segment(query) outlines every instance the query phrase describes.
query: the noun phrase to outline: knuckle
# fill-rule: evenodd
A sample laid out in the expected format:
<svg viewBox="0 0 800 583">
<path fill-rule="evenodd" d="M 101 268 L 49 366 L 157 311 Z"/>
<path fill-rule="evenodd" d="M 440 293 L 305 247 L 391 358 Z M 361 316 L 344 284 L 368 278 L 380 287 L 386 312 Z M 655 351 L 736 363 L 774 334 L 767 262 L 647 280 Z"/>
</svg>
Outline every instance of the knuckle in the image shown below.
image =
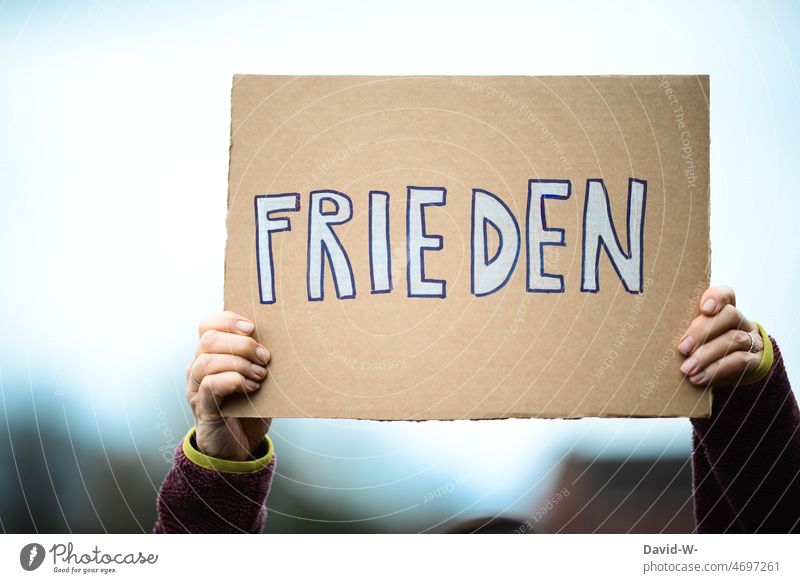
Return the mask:
<svg viewBox="0 0 800 583">
<path fill-rule="evenodd" d="M 690 327 L 688 332 L 695 340 L 698 344 L 702 345 L 705 340 L 705 338 L 711 328 L 713 317 L 701 316 L 694 321 Z"/>
<path fill-rule="evenodd" d="M 704 368 L 708 366 L 708 358 L 707 349 L 706 345 L 701 345 L 691 356 L 695 358 L 698 364 L 697 365 L 698 367 L 702 367 Z"/>
<path fill-rule="evenodd" d="M 227 395 L 234 391 L 243 381 L 242 375 L 234 371 L 230 371 L 224 375 L 224 380 L 216 385 L 214 392 L 215 396 L 220 397 Z"/>
<path fill-rule="evenodd" d="M 737 330 L 733 332 L 733 339 L 737 344 L 749 346 L 750 340 L 748 335 L 745 331 Z"/>
<path fill-rule="evenodd" d="M 203 333 L 212 328 L 212 316 L 205 316 L 200 322 L 198 326 L 198 337 L 202 337 Z"/>
<path fill-rule="evenodd" d="M 703 320 L 704 316 L 701 315 L 694 318 L 687 328 L 684 334 L 689 334 L 695 330 L 702 325 Z"/>
<path fill-rule="evenodd" d="M 217 384 L 214 376 L 209 375 L 204 377 L 200 383 L 198 390 L 198 392 L 206 393 L 214 391 Z"/>
<path fill-rule="evenodd" d="M 202 353 L 196 358 L 195 363 L 196 367 L 202 371 L 203 373 L 207 372 L 212 362 L 212 358 L 210 354 L 206 353 Z"/>
<path fill-rule="evenodd" d="M 736 302 L 735 291 L 729 286 L 720 286 L 720 288 L 726 297 L 730 304 L 735 306 Z"/>
<path fill-rule="evenodd" d="M 237 355 L 233 357 L 232 356 L 233 360 L 231 364 L 231 369 L 236 371 L 238 373 L 243 373 L 249 370 L 251 364 L 249 360 L 243 357 Z"/>
<path fill-rule="evenodd" d="M 218 335 L 217 331 L 209 329 L 203 332 L 200 338 L 200 344 L 203 349 L 209 349 L 213 346 L 217 339 Z"/>
<path fill-rule="evenodd" d="M 244 337 L 245 344 L 244 345 L 246 350 L 248 354 L 255 354 L 256 350 L 259 345 L 257 341 L 251 337 Z"/>
</svg>

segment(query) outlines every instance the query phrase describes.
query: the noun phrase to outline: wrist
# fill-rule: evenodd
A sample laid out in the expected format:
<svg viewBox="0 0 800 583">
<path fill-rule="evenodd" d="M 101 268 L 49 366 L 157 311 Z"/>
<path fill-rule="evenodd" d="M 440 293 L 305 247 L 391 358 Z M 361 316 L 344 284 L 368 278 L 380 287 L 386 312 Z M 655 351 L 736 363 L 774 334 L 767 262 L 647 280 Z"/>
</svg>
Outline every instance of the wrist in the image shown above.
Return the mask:
<svg viewBox="0 0 800 583">
<path fill-rule="evenodd" d="M 190 437 L 191 444 L 199 453 L 213 458 L 235 462 L 239 462 L 250 461 L 254 458 L 251 452 L 237 443 L 232 444 L 228 443 L 220 447 L 214 444 L 214 440 L 204 439 L 200 437 L 206 433 L 201 430 L 196 430 L 194 434 Z M 253 446 L 253 451 L 258 447 Z"/>
<path fill-rule="evenodd" d="M 187 434 L 183 443 L 183 453 L 190 461 L 204 468 L 215 471 L 231 473 L 249 473 L 261 470 L 268 466 L 274 455 L 272 442 L 266 434 L 256 447 L 250 452 L 242 456 L 243 459 L 234 459 L 230 456 L 221 456 L 225 454 L 212 455 L 198 446 L 196 438 L 196 429 L 192 428 Z"/>
</svg>

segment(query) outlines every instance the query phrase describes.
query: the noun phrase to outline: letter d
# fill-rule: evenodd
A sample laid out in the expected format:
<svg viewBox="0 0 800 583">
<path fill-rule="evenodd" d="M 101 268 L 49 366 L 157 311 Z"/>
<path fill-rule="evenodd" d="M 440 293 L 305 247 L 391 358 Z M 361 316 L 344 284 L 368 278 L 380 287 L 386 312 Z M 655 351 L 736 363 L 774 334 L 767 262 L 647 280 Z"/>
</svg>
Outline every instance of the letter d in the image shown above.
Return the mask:
<svg viewBox="0 0 800 583">
<path fill-rule="evenodd" d="M 484 296 L 495 292 L 504 286 L 510 278 L 518 261 L 520 246 L 520 234 L 519 225 L 508 207 L 500 198 L 486 191 L 474 189 L 472 203 L 471 238 L 471 292 L 477 296 Z M 499 239 L 498 248 L 493 258 L 488 257 L 487 227 L 491 226 L 495 230 Z"/>
</svg>

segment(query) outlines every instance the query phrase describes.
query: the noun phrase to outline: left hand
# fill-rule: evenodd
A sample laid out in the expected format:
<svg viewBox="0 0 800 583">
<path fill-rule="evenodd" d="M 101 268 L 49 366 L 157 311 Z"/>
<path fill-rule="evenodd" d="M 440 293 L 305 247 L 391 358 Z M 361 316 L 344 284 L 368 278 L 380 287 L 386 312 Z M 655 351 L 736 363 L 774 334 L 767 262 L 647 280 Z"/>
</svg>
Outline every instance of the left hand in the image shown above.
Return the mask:
<svg viewBox="0 0 800 583">
<path fill-rule="evenodd" d="M 251 460 L 251 454 L 264 441 L 271 419 L 222 417 L 220 408 L 223 400 L 230 395 L 238 393 L 250 394 L 257 390 L 267 374 L 267 365 L 270 360 L 269 351 L 252 337 L 255 327 L 251 321 L 235 313 L 227 311 L 211 315 L 203 320 L 199 328 L 200 339 L 194 359 L 186 370 L 187 398 L 195 418 L 197 446 L 201 452 L 211 457 L 236 461 Z"/>
<path fill-rule="evenodd" d="M 693 385 L 704 386 L 712 383 L 731 386 L 738 384 L 742 378 L 757 368 L 760 362 L 764 346 L 759 329 L 736 308 L 735 292 L 729 287 L 725 286 L 709 287 L 703 294 L 700 301 L 700 315 L 695 318 L 678 343 L 678 350 L 686 358 L 681 366 L 681 370 Z M 751 353 L 751 338 L 748 333 L 752 334 L 754 345 Z"/>
</svg>

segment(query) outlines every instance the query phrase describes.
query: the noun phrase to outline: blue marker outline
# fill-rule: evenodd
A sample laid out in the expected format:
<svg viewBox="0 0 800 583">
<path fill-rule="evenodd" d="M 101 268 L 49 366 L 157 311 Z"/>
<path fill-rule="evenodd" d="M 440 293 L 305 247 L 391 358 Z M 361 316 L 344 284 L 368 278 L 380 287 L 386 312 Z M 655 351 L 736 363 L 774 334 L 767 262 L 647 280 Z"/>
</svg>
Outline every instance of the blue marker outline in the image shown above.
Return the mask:
<svg viewBox="0 0 800 583">
<path fill-rule="evenodd" d="M 390 218 L 389 213 L 390 195 L 387 191 L 371 190 L 369 193 L 369 253 L 371 294 L 382 294 L 389 293 L 393 290 L 391 254 L 390 227 Z M 385 206 L 386 210 L 385 217 L 385 237 L 387 253 L 387 263 L 388 289 L 376 289 L 374 277 L 373 250 L 373 195 L 385 195 Z"/>
<path fill-rule="evenodd" d="M 272 234 L 278 232 L 291 231 L 291 221 L 289 217 L 279 217 L 286 220 L 287 226 L 284 228 L 269 230 L 267 235 L 268 239 L 267 246 L 269 250 L 270 268 L 272 275 L 271 288 L 273 300 L 269 301 L 263 301 L 263 295 L 260 265 L 261 261 L 260 256 L 260 236 L 258 206 L 258 199 L 265 199 L 283 197 L 294 197 L 294 208 L 276 209 L 267 212 L 264 218 L 268 221 L 273 220 L 271 214 L 278 212 L 296 212 L 300 210 L 300 193 L 282 193 L 284 194 L 256 195 L 254 198 L 255 228 L 257 271 L 257 277 L 259 289 L 259 302 L 262 304 L 274 304 L 277 299 L 275 287 L 275 277 L 274 258 L 272 250 Z"/>
<path fill-rule="evenodd" d="M 507 284 L 514 272 L 519 259 L 521 242 L 521 231 L 517 220 L 512 211 L 501 198 L 486 190 L 474 188 L 472 192 L 472 203 L 470 239 L 471 252 L 470 257 L 470 292 L 477 297 L 483 297 L 495 293 Z M 476 294 L 474 285 L 475 279 L 474 269 L 475 263 L 474 235 L 475 229 L 475 201 L 477 193 L 484 194 L 500 203 L 512 219 L 516 230 L 517 242 L 515 256 L 511 267 L 504 280 L 492 290 Z M 498 226 L 486 217 L 484 217 L 482 226 L 484 233 L 484 265 L 488 267 L 492 263 L 498 258 L 504 246 L 504 238 Z M 487 224 L 491 226 L 498 233 L 499 247 L 490 261 L 488 257 L 488 239 Z"/>
<path fill-rule="evenodd" d="M 627 237 L 626 235 L 627 252 L 621 251 L 624 257 L 630 261 L 632 252 L 630 243 L 631 229 L 631 204 L 633 192 L 632 187 L 634 182 L 643 185 L 642 200 L 642 209 L 640 227 L 640 257 L 639 290 L 633 290 L 629 289 L 603 238 L 600 234 L 594 263 L 596 290 L 584 288 L 586 241 L 586 217 L 588 209 L 589 188 L 591 182 L 598 182 L 602 188 L 606 205 L 607 216 L 609 217 L 613 235 L 618 248 L 622 250 L 611 211 L 610 202 L 607 189 L 602 178 L 587 178 L 582 226 L 583 226 L 581 263 L 582 267 L 581 278 L 581 292 L 598 293 L 600 289 L 599 272 L 599 261 L 601 246 L 603 247 L 623 286 L 628 293 L 637 295 L 644 292 L 643 280 L 644 264 L 644 227 L 646 211 L 647 193 L 647 181 L 630 177 L 628 181 L 628 189 L 626 219 Z"/>
<path fill-rule="evenodd" d="M 483 226 L 483 233 L 484 241 L 488 242 L 488 228 L 491 227 L 494 232 L 498 234 L 498 240 L 501 243 L 491 258 L 488 255 L 488 245 L 485 245 L 484 250 L 484 264 L 487 266 L 495 261 L 499 255 L 502 248 L 501 234 L 499 228 L 492 221 L 486 220 Z"/>
<path fill-rule="evenodd" d="M 332 277 L 338 299 L 352 299 L 356 297 L 356 288 L 352 266 L 346 251 L 331 225 L 340 225 L 350 221 L 353 216 L 353 203 L 349 196 L 344 193 L 330 189 L 310 191 L 307 242 L 307 293 L 308 301 L 322 301 L 325 297 L 324 289 L 325 257 L 331 266 Z M 350 203 L 350 216 L 342 220 L 324 222 L 343 254 L 348 267 L 353 293 L 345 296 L 341 295 L 330 252 L 324 239 L 320 239 L 322 251 L 320 266 L 320 298 L 312 298 L 310 286 L 311 270 L 310 256 L 311 244 L 311 219 L 313 212 L 314 195 L 322 195 L 326 194 L 333 194 L 343 196 Z M 336 215 L 341 207 L 335 199 L 322 196 L 318 200 L 318 212 L 320 216 L 327 216 Z M 323 200 L 329 200 L 335 205 L 336 209 L 330 212 L 323 212 L 322 206 Z"/>
<path fill-rule="evenodd" d="M 566 247 L 565 228 L 547 228 L 547 218 L 545 204 L 545 199 L 553 199 L 566 200 L 570 198 L 572 192 L 571 179 L 528 179 L 528 195 L 526 207 L 526 256 L 527 260 L 526 267 L 526 292 L 531 293 L 565 293 L 564 276 L 560 274 L 545 273 L 544 246 L 553 246 Z M 530 230 L 528 217 L 530 217 L 532 198 L 531 185 L 535 183 L 554 183 L 567 185 L 567 195 L 553 194 L 541 194 L 539 209 L 543 232 L 552 232 L 560 234 L 560 242 L 542 241 L 537 244 L 540 258 L 539 275 L 546 279 L 557 279 L 559 283 L 559 289 L 554 290 L 530 288 Z"/>
<path fill-rule="evenodd" d="M 427 250 L 436 251 L 442 250 L 444 246 L 443 236 L 434 234 L 429 235 L 426 230 L 425 207 L 430 206 L 446 206 L 447 189 L 443 187 L 431 187 L 407 186 L 406 215 L 406 245 L 407 253 L 406 280 L 408 297 L 423 298 L 446 298 L 446 280 L 430 279 L 425 278 L 424 252 Z M 442 202 L 426 202 L 420 203 L 421 231 L 421 238 L 424 243 L 419 246 L 420 268 L 420 283 L 438 283 L 442 285 L 440 294 L 412 294 L 410 271 L 411 262 L 410 233 L 410 206 L 412 190 L 435 191 L 442 193 Z M 427 241 L 436 241 L 436 246 L 430 246 L 423 244 Z"/>
</svg>

